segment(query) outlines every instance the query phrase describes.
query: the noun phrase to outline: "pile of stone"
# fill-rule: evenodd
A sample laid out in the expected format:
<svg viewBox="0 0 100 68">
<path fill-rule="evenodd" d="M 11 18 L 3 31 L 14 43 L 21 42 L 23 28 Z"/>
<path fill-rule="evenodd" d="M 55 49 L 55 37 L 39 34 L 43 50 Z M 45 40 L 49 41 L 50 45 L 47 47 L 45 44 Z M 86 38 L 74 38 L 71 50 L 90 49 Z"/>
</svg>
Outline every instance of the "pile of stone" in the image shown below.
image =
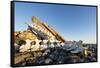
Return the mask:
<svg viewBox="0 0 100 68">
<path fill-rule="evenodd" d="M 23 52 L 21 56 L 20 54 L 20 58 L 25 59 L 21 62 L 15 64 L 18 65 L 23 65 L 21 66 L 30 65 L 44 65 L 48 64 L 46 65 L 51 64 L 59 64 L 70 63 L 83 62 L 79 59 L 81 58 L 76 54 L 73 54 L 69 51 L 66 50 L 61 47 L 57 47 L 53 48 L 48 48 L 44 50 L 40 51 L 34 51 L 28 52 L 25 54 Z M 29 54 L 27 57 L 22 57 L 23 55 L 27 56 L 25 55 Z M 18 57 L 16 55 L 15 59 L 17 60 Z"/>
<path fill-rule="evenodd" d="M 72 63 L 76 63 L 87 62 L 96 61 L 96 57 L 92 56 L 86 57 L 83 52 L 84 52 L 84 49 L 80 46 L 82 45 L 78 43 L 74 44 L 76 43 L 72 44 L 66 44 L 60 45 L 62 44 L 57 44 L 56 42 L 54 43 L 50 43 L 49 41 L 49 44 L 45 39 L 43 43 L 39 40 L 37 41 L 42 43 L 39 44 L 41 45 L 35 45 L 34 46 L 35 42 L 28 40 L 26 41 L 22 41 L 22 42 L 20 47 L 18 44 L 15 44 L 15 52 L 16 50 L 15 57 L 15 64 L 18 65 L 26 66 L 29 65 L 44 65 L 59 64 L 64 64 L 68 63 L 66 64 Z M 48 45 L 46 44 L 48 43 Z M 43 44 L 45 45 L 42 45 Z"/>
</svg>

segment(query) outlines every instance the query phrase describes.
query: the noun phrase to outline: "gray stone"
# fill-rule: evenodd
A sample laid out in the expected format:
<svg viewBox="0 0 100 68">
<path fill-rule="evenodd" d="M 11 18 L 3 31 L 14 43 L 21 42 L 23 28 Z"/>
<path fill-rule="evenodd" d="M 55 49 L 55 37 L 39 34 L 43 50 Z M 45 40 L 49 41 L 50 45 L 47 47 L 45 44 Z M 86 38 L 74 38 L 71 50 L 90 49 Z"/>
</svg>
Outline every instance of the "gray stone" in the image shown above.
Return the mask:
<svg viewBox="0 0 100 68">
<path fill-rule="evenodd" d="M 49 58 L 45 59 L 45 64 L 49 64 L 53 61 Z"/>
</svg>

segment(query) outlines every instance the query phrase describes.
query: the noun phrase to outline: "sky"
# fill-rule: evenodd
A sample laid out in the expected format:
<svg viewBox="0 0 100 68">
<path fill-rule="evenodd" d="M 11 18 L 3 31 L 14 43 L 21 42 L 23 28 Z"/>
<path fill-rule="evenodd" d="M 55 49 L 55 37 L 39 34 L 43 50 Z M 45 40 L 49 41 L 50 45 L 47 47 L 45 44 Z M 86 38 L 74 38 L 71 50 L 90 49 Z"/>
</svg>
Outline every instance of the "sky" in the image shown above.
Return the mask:
<svg viewBox="0 0 100 68">
<path fill-rule="evenodd" d="M 27 25 L 25 23 L 31 24 L 32 22 L 32 16 L 36 16 L 38 18 L 43 22 L 47 23 L 47 24 L 58 32 L 66 41 L 69 40 L 67 41 L 73 40 L 80 41 L 78 40 L 83 40 L 83 43 L 96 43 L 96 7 L 83 6 L 67 5 L 63 5 L 51 4 L 35 3 L 18 2 L 15 2 L 15 31 L 22 31 L 27 29 Z"/>
</svg>

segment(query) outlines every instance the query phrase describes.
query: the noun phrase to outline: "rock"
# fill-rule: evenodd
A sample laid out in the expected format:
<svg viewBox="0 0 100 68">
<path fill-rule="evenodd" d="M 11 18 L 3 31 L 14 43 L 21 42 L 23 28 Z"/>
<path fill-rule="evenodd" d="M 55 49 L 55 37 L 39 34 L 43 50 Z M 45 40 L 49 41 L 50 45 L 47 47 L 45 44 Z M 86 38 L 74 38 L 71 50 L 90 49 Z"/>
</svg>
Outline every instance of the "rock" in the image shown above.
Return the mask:
<svg viewBox="0 0 100 68">
<path fill-rule="evenodd" d="M 36 58 L 38 56 L 36 52 L 33 53 Z"/>
<path fill-rule="evenodd" d="M 42 56 L 42 52 L 39 52 L 37 53 L 38 57 Z"/>
<path fill-rule="evenodd" d="M 43 56 L 45 56 L 49 53 L 46 52 L 45 51 L 42 55 Z"/>
<path fill-rule="evenodd" d="M 29 52 L 31 47 L 30 42 L 31 44 L 31 40 L 25 40 L 26 42 L 27 43 L 20 46 L 20 52 Z"/>
<path fill-rule="evenodd" d="M 40 47 L 40 45 L 36 44 L 37 45 L 32 45 L 31 47 L 31 51 L 38 51 Z"/>
<path fill-rule="evenodd" d="M 55 55 L 54 54 L 50 54 L 49 56 L 51 59 L 55 59 Z"/>
<path fill-rule="evenodd" d="M 44 59 L 45 61 L 44 57 L 40 56 L 42 57 L 37 57 L 36 62 L 34 63 L 39 64 L 44 64 Z"/>
<path fill-rule="evenodd" d="M 53 61 L 49 58 L 45 59 L 45 64 L 49 64 Z"/>
<path fill-rule="evenodd" d="M 54 47 L 53 43 L 48 46 L 50 48 L 54 48 Z"/>
<path fill-rule="evenodd" d="M 58 61 L 58 64 L 65 63 L 62 61 Z"/>
<path fill-rule="evenodd" d="M 50 49 L 46 49 L 45 52 L 50 53 L 51 52 Z"/>
<path fill-rule="evenodd" d="M 40 47 L 40 51 L 41 50 L 47 49 L 47 45 L 41 45 Z"/>
<path fill-rule="evenodd" d="M 20 39 L 24 40 L 28 39 L 33 40 L 37 39 L 36 35 L 35 35 L 29 30 L 28 30 L 21 32 L 19 31 L 14 33 L 15 40 L 20 40 Z"/>
<path fill-rule="evenodd" d="M 19 45 L 15 43 L 14 45 L 15 49 L 15 53 L 19 52 L 20 45 L 19 47 Z"/>
</svg>

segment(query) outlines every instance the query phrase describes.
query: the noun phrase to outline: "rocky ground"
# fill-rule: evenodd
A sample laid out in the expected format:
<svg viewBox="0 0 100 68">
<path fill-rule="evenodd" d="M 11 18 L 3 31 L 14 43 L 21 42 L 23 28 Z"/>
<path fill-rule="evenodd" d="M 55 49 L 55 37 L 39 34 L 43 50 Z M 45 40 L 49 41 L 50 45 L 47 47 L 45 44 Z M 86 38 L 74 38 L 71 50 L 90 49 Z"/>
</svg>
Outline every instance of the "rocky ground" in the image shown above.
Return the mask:
<svg viewBox="0 0 100 68">
<path fill-rule="evenodd" d="M 31 66 L 38 65 L 45 65 L 58 64 L 62 64 L 77 63 L 82 63 L 89 62 L 93 62 L 97 61 L 96 58 L 97 57 L 90 57 L 92 56 L 86 57 L 84 57 L 84 54 L 79 52 L 80 53 L 71 53 L 71 51 L 66 49 L 64 49 L 61 47 L 58 47 L 54 48 L 50 48 L 40 51 L 34 51 L 33 53 L 33 51 L 21 53 L 15 53 L 15 62 L 16 66 L 28 66 L 33 65 Z"/>
</svg>

